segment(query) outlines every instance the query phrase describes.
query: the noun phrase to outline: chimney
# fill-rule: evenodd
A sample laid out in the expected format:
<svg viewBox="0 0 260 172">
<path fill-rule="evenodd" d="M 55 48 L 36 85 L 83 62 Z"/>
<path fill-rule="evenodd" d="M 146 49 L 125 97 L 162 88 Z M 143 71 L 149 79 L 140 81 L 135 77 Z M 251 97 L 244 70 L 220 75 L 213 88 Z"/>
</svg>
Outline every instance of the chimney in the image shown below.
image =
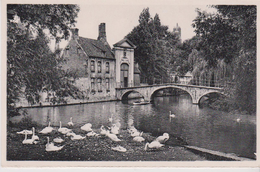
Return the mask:
<svg viewBox="0 0 260 172">
<path fill-rule="evenodd" d="M 104 42 L 104 43 L 107 42 L 106 37 L 106 32 L 105 23 L 101 23 L 99 26 L 99 33 L 98 40 L 100 40 Z"/>
<path fill-rule="evenodd" d="M 73 28 L 71 29 L 72 35 L 72 39 L 77 40 L 78 40 L 79 36 L 78 33 L 79 29 L 77 28 Z"/>
</svg>

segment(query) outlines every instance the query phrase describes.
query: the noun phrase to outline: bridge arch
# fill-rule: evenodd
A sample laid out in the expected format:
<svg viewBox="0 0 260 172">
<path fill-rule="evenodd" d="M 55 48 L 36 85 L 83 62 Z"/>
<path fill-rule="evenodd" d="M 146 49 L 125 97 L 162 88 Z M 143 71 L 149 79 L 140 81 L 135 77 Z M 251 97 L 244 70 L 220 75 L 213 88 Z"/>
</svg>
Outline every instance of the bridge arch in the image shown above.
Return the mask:
<svg viewBox="0 0 260 172">
<path fill-rule="evenodd" d="M 157 91 L 169 88 L 179 89 L 186 92 L 190 95 L 191 99 L 193 99 L 193 94 L 188 91 L 187 89 L 176 86 L 164 86 L 157 88 L 152 91 L 149 98 L 150 102 L 152 100 L 154 95 Z"/>
<path fill-rule="evenodd" d="M 226 96 L 227 95 L 222 92 L 213 90 L 211 91 L 205 92 L 205 93 L 201 95 L 197 98 L 196 103 L 197 101 L 199 105 L 201 98 L 202 100 L 202 97 L 207 95 L 208 94 L 215 93 Z"/>
<path fill-rule="evenodd" d="M 134 90 L 128 90 L 124 92 L 123 92 L 121 96 L 120 100 L 125 100 L 128 96 L 129 94 L 134 93 L 139 93 L 143 98 L 144 96 L 144 95 L 138 91 Z"/>
</svg>

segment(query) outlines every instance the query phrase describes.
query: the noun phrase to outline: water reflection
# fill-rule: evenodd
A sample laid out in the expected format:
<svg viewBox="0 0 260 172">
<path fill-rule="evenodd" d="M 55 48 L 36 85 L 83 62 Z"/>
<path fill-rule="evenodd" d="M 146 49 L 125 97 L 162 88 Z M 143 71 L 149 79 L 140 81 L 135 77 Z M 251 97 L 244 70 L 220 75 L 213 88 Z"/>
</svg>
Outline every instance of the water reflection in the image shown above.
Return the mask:
<svg viewBox="0 0 260 172">
<path fill-rule="evenodd" d="M 62 121 L 63 125 L 67 124 L 70 118 L 73 117 L 73 123 L 81 126 L 87 123 L 91 123 L 93 128 L 100 128 L 101 125 L 107 126 L 111 126 L 111 122 L 109 120 L 112 116 L 112 122 L 122 129 L 126 129 L 130 126 L 134 125 L 139 130 L 157 135 L 166 132 L 182 137 L 191 145 L 229 153 L 234 153 L 246 157 L 254 157 L 254 153 L 256 150 L 256 130 L 255 117 L 249 116 L 241 117 L 241 123 L 236 122 L 237 115 L 225 113 L 220 111 L 215 111 L 208 108 L 200 108 L 197 106 L 192 104 L 190 96 L 186 95 L 180 95 L 182 96 L 168 97 L 155 97 L 153 104 L 143 105 L 133 105 L 132 103 L 137 100 L 130 100 L 123 103 L 121 102 L 109 102 L 86 104 L 68 106 L 52 107 L 36 108 L 28 109 L 29 114 L 32 116 L 33 120 L 46 126 L 50 120 L 53 126 L 59 126 L 59 121 Z M 169 120 L 169 111 L 175 114 L 176 117 Z"/>
</svg>

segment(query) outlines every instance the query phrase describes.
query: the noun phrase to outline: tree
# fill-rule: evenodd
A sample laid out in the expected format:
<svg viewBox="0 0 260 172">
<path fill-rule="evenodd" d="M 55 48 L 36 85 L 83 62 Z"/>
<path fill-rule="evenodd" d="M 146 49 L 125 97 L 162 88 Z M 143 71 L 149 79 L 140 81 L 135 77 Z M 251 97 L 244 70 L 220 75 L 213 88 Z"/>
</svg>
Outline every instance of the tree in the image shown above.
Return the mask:
<svg viewBox="0 0 260 172">
<path fill-rule="evenodd" d="M 72 85 L 72 78 L 76 78 L 71 74 L 67 73 L 57 66 L 62 59 L 57 59 L 58 49 L 55 53 L 51 52 L 48 46 L 48 39 L 45 35 L 43 30 L 48 29 L 53 36 L 58 40 L 61 38 L 68 38 L 69 34 L 69 28 L 75 23 L 75 19 L 79 10 L 78 6 L 74 5 L 28 5 L 8 4 L 7 7 L 7 110 L 8 115 L 13 115 L 16 109 L 15 106 L 15 102 L 23 95 L 33 102 L 39 100 L 39 93 L 44 88 L 51 91 L 55 91 L 60 98 L 64 97 L 60 90 L 66 91 L 70 96 L 78 89 Z"/>
<path fill-rule="evenodd" d="M 25 26 L 28 30 L 30 26 L 33 26 L 37 31 L 40 27 L 43 31 L 43 29 L 48 29 L 50 32 L 50 34 L 57 38 L 58 34 L 62 34 L 62 38 L 66 38 L 67 39 L 69 35 L 69 31 L 70 27 L 74 25 L 76 21 L 77 20 L 75 20 L 79 11 L 79 7 L 76 5 L 64 5 L 60 4 L 54 5 L 47 5 L 43 4 L 37 5 L 30 5 L 12 4 L 8 4 L 7 7 L 7 17 L 8 23 L 12 21 L 16 15 L 17 16 L 18 16 L 20 20 Z"/>
<path fill-rule="evenodd" d="M 211 69 L 215 71 L 222 59 L 226 62 L 227 66 L 232 66 L 233 71 L 230 75 L 227 81 L 233 81 L 234 84 L 227 89 L 233 92 L 230 97 L 239 109 L 248 111 L 250 113 L 254 113 L 256 110 L 256 6 L 252 5 L 247 6 L 243 5 L 232 5 L 228 6 L 222 5 L 212 6 L 217 9 L 219 13 L 213 14 L 209 14 L 198 10 L 198 15 L 194 21 L 193 26 L 197 35 L 201 37 L 201 43 L 200 50 Z"/>
<path fill-rule="evenodd" d="M 157 80 L 162 82 L 166 82 L 168 77 L 168 73 L 170 68 L 170 60 L 173 54 L 172 52 L 173 48 L 173 44 L 177 43 L 177 37 L 171 33 L 167 31 L 169 27 L 161 25 L 160 19 L 158 13 L 152 18 L 149 12 L 149 8 L 144 8 L 139 17 L 139 25 L 134 28 L 126 37 L 138 47 L 135 50 L 135 61 L 139 64 L 141 72 L 141 82 L 146 82 L 149 84 L 153 84 Z"/>
</svg>

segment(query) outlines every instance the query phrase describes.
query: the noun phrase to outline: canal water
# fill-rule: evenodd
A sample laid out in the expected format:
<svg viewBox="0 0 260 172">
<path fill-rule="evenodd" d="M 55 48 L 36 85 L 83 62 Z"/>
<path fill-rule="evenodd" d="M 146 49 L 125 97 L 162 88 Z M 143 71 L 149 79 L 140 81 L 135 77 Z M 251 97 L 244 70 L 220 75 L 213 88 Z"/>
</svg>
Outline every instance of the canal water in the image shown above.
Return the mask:
<svg viewBox="0 0 260 172">
<path fill-rule="evenodd" d="M 53 126 L 59 126 L 59 120 L 65 125 L 72 116 L 74 124 L 83 125 L 86 123 L 92 123 L 92 128 L 100 128 L 101 125 L 110 125 L 109 119 L 112 115 L 113 123 L 121 124 L 121 129 L 125 129 L 132 124 L 137 128 L 145 132 L 158 133 L 167 132 L 171 134 L 176 135 L 182 138 L 190 145 L 228 153 L 233 153 L 239 156 L 251 158 L 255 157 L 254 152 L 256 152 L 256 117 L 247 115 L 231 114 L 225 112 L 213 110 L 209 108 L 201 108 L 197 105 L 193 105 L 190 96 L 185 94 L 179 96 L 159 97 L 155 97 L 153 104 L 143 105 L 133 105 L 132 103 L 137 100 L 129 100 L 125 102 L 116 101 L 108 102 L 85 104 L 54 107 L 32 108 L 27 108 L 29 114 L 33 120 L 40 124 L 47 125 L 50 120 Z M 175 115 L 175 118 L 169 118 L 169 111 Z M 236 122 L 239 117 L 240 122 Z"/>
</svg>

